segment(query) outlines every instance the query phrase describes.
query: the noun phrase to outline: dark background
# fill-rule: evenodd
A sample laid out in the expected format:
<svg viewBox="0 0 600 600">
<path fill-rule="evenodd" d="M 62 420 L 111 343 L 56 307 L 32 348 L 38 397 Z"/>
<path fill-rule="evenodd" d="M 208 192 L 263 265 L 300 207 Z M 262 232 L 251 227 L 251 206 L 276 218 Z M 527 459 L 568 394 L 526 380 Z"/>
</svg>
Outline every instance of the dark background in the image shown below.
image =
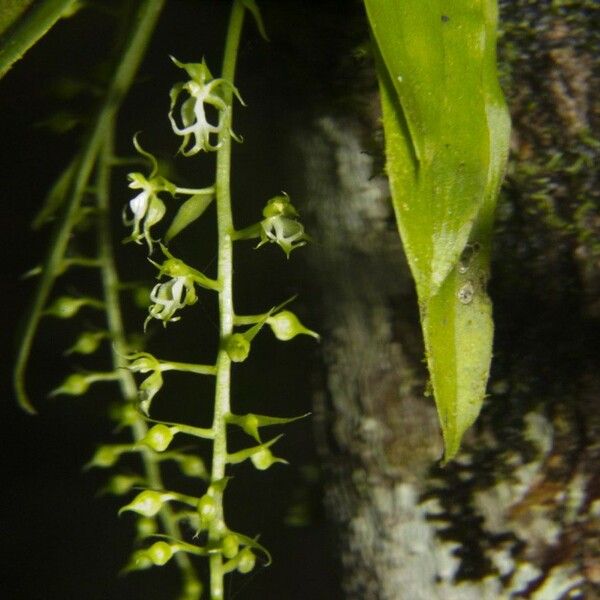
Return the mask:
<svg viewBox="0 0 600 600">
<path fill-rule="evenodd" d="M 121 20 L 93 7 L 59 23 L 0 83 L 1 178 L 0 183 L 3 261 L 3 453 L 6 458 L 2 499 L 4 561 L 2 586 L 4 597 L 47 600 L 85 597 L 91 600 L 174 598 L 178 583 L 174 565 L 117 578 L 131 551 L 134 534 L 132 515 L 116 516 L 125 499 L 97 495 L 109 473 L 81 470 L 98 444 L 115 441 L 105 409 L 117 395 L 116 386 L 99 383 L 86 397 L 46 397 L 73 370 L 89 368 L 109 369 L 106 349 L 95 359 L 63 356 L 82 324 L 101 326 L 100 316 L 85 311 L 76 319 L 67 322 L 43 319 L 28 371 L 29 391 L 39 414 L 32 418 L 16 408 L 9 372 L 19 337 L 19 328 L 35 283 L 19 276 L 43 259 L 51 228 L 32 232 L 29 223 L 43 202 L 47 190 L 76 151 L 96 101 L 92 93 L 67 99 L 56 94 L 57 84 L 65 78 L 77 78 L 101 86 L 107 79 Z M 304 119 L 326 106 L 331 68 L 342 40 L 329 36 L 326 23 L 348 3 L 320 2 L 318 12 L 308 2 L 261 2 L 271 43 L 264 42 L 248 17 L 240 51 L 237 84 L 248 107 L 235 109 L 235 131 L 244 136 L 244 144 L 235 145 L 233 162 L 234 220 L 239 228 L 257 220 L 265 200 L 285 189 L 302 210 L 301 191 L 293 189 L 293 167 L 285 158 L 292 134 L 301 130 Z M 236 468 L 226 495 L 230 526 L 251 536 L 261 533 L 261 542 L 273 552 L 274 565 L 230 578 L 227 598 L 298 598 L 331 599 L 338 597 L 335 550 L 320 508 L 320 484 L 310 418 L 285 427 L 276 452 L 292 464 L 257 473 L 248 463 Z M 204 56 L 214 73 L 218 73 L 230 2 L 170 0 L 120 117 L 117 148 L 123 154 L 132 154 L 131 136 L 139 130 L 143 146 L 166 160 L 174 157 L 179 141 L 170 131 L 167 118 L 169 88 L 184 75 L 167 59 L 170 53 L 185 62 L 197 62 Z M 269 332 L 256 340 L 250 360 L 234 369 L 233 405 L 240 411 L 292 416 L 310 411 L 312 373 L 320 367 L 320 349 L 310 337 L 287 344 L 277 343 Z M 309 327 L 318 325 L 318 315 L 311 313 L 311 299 L 315 293 L 297 250 L 288 262 L 277 246 L 254 251 L 249 242 L 236 251 L 236 299 L 240 313 L 262 312 L 297 292 L 300 296 L 293 309 Z M 199 305 L 185 309 L 182 320 L 164 329 L 152 323 L 148 348 L 159 356 L 179 360 L 210 362 L 216 343 L 216 313 L 213 298 L 201 292 Z M 156 418 L 202 423 L 210 416 L 211 386 L 195 388 L 197 381 L 169 376 L 153 407 Z M 207 213 L 201 225 L 174 241 L 170 249 L 190 263 L 214 275 L 215 243 L 214 210 Z M 156 271 L 146 262 L 145 249 L 131 244 L 118 249 L 122 278 L 151 281 Z M 173 162 L 180 185 L 204 186 L 211 182 L 212 157 L 201 156 Z M 75 269 L 58 282 L 53 295 L 99 289 L 96 274 Z M 117 170 L 113 186 L 113 216 L 116 242 L 127 234 L 120 222 L 121 208 L 131 196 L 126 186 L 126 170 Z M 50 130 L 47 121 L 65 110 L 85 121 L 60 136 Z M 144 311 L 128 308 L 128 330 L 141 332 Z M 286 517 L 296 509 L 307 514 L 305 527 L 286 526 Z M 202 493 L 167 473 L 174 486 L 187 485 L 189 493 Z M 83 251 L 91 250 L 82 237 L 73 241 Z M 130 3 L 102 3 L 101 7 L 116 8 Z"/>
</svg>

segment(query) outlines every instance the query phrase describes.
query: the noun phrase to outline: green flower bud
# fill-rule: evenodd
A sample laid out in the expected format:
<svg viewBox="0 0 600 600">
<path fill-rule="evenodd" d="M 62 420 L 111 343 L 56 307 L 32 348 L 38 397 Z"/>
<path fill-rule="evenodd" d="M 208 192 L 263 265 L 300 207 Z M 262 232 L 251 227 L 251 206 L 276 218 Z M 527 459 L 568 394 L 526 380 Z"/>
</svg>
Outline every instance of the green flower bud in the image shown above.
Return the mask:
<svg viewBox="0 0 600 600">
<path fill-rule="evenodd" d="M 229 533 L 222 539 L 221 544 L 221 549 L 222 553 L 225 558 L 230 559 L 234 558 L 238 554 L 239 548 L 239 539 L 237 535 L 233 533 Z"/>
<path fill-rule="evenodd" d="M 156 370 L 140 384 L 139 391 L 140 409 L 147 415 L 148 415 L 153 398 L 163 386 L 163 378 L 160 370 Z"/>
<path fill-rule="evenodd" d="M 260 437 L 258 429 L 260 425 L 260 422 L 257 416 L 253 414 L 246 414 L 242 419 L 241 425 L 244 431 L 258 441 L 260 441 Z"/>
<path fill-rule="evenodd" d="M 189 477 L 196 477 L 205 478 L 207 475 L 206 467 L 203 461 L 200 457 L 190 455 L 186 455 L 179 460 L 179 466 L 183 474 Z"/>
<path fill-rule="evenodd" d="M 239 333 L 235 333 L 228 336 L 224 339 L 223 346 L 229 357 L 234 362 L 243 362 L 249 355 L 251 345 L 244 335 Z"/>
<path fill-rule="evenodd" d="M 123 495 L 129 492 L 133 486 L 142 483 L 143 479 L 139 476 L 135 475 L 128 475 L 120 474 L 112 477 L 109 482 L 106 488 L 106 491 L 115 495 Z"/>
<path fill-rule="evenodd" d="M 163 493 L 152 490 L 145 490 L 135 497 L 132 502 L 120 509 L 119 514 L 126 511 L 132 511 L 147 517 L 154 517 L 160 510 L 165 500 L 167 499 Z"/>
<path fill-rule="evenodd" d="M 103 308 L 103 303 L 97 300 L 90 298 L 78 298 L 66 296 L 63 296 L 56 299 L 51 306 L 46 309 L 45 314 L 51 316 L 64 319 L 73 317 L 83 306 L 88 305 L 97 308 Z"/>
<path fill-rule="evenodd" d="M 107 445 L 105 446 L 100 446 L 96 451 L 90 462 L 88 463 L 87 467 L 94 467 L 107 468 L 113 466 L 118 460 L 123 452 L 123 447 Z"/>
<path fill-rule="evenodd" d="M 277 196 L 270 199 L 265 206 L 262 213 L 265 218 L 281 216 L 288 217 L 297 217 L 299 216 L 297 211 L 290 201 L 289 196 L 284 193 L 283 195 Z"/>
<path fill-rule="evenodd" d="M 153 535 L 158 532 L 158 525 L 155 519 L 150 517 L 141 517 L 137 520 L 136 527 L 139 540 L 140 539 L 144 539 Z"/>
<path fill-rule="evenodd" d="M 197 506 L 197 511 L 200 518 L 201 527 L 206 528 L 209 524 L 213 522 L 216 517 L 217 509 L 217 504 L 214 498 L 208 494 L 204 494 L 199 500 Z"/>
<path fill-rule="evenodd" d="M 151 292 L 151 288 L 145 285 L 141 285 L 135 287 L 132 292 L 132 298 L 135 305 L 139 308 L 146 310 L 148 305 L 148 299 Z"/>
<path fill-rule="evenodd" d="M 187 577 L 184 584 L 181 596 L 181 600 L 198 600 L 202 597 L 203 587 L 201 583 L 198 579 Z"/>
<path fill-rule="evenodd" d="M 146 554 L 155 565 L 162 566 L 166 564 L 172 557 L 175 553 L 172 546 L 166 542 L 162 541 L 158 541 L 151 546 L 146 550 Z"/>
<path fill-rule="evenodd" d="M 135 406 L 131 403 L 124 404 L 122 403 L 115 403 L 110 407 L 109 416 L 122 427 L 128 427 L 132 426 L 141 420 L 142 418 Z"/>
<path fill-rule="evenodd" d="M 275 463 L 281 463 L 288 464 L 285 460 L 274 456 L 268 448 L 264 448 L 259 451 L 251 455 L 251 460 L 256 469 L 261 470 L 265 470 Z"/>
<path fill-rule="evenodd" d="M 174 435 L 173 431 L 167 426 L 163 424 L 157 424 L 151 428 L 140 442 L 145 445 L 158 452 L 162 452 L 167 449 L 173 439 Z"/>
<path fill-rule="evenodd" d="M 128 564 L 125 568 L 125 571 L 140 570 L 144 570 L 152 567 L 153 565 L 152 560 L 148 556 L 145 550 L 139 550 L 134 552 Z"/>
<path fill-rule="evenodd" d="M 239 560 L 237 568 L 240 573 L 246 574 L 252 571 L 254 567 L 256 562 L 256 558 L 252 551 L 248 548 L 244 548 L 241 552 L 239 556 Z"/>
<path fill-rule="evenodd" d="M 276 338 L 282 341 L 287 341 L 301 334 L 309 335 L 318 339 L 320 336 L 315 332 L 304 327 L 295 314 L 288 310 L 284 310 L 267 319 L 267 323 L 271 328 Z"/>
<path fill-rule="evenodd" d="M 82 395 L 87 392 L 91 383 L 89 377 L 90 376 L 75 373 L 67 377 L 60 386 L 51 392 L 50 395 L 54 396 L 62 394 L 69 395 Z"/>
<path fill-rule="evenodd" d="M 66 352 L 66 354 L 71 354 L 75 353 L 82 354 L 91 354 L 97 350 L 100 344 L 107 336 L 107 332 L 83 332 L 76 341 L 74 345 L 69 348 Z"/>
</svg>

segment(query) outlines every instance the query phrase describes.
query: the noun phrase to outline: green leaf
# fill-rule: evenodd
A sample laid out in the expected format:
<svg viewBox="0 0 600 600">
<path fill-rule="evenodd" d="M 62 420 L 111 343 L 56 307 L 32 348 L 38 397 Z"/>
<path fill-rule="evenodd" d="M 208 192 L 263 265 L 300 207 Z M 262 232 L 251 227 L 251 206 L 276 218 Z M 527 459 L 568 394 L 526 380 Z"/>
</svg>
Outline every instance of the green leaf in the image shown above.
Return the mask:
<svg viewBox="0 0 600 600">
<path fill-rule="evenodd" d="M 429 371 L 445 443 L 445 461 L 455 457 L 464 433 L 477 417 L 483 401 L 492 354 L 493 326 L 490 301 L 484 289 L 488 278 L 493 214 L 508 152 L 509 116 L 497 79 L 495 50 L 497 9 L 494 0 L 419 1 L 364 0 L 376 45 L 386 142 L 387 170 L 400 234 L 417 289 Z"/>
<path fill-rule="evenodd" d="M 242 0 L 242 3 L 247 10 L 251 13 L 254 18 L 256 24 L 260 34 L 264 40 L 269 41 L 261 14 L 257 4 L 256 4 L 255 0 Z"/>
<path fill-rule="evenodd" d="M 165 242 L 168 243 L 177 235 L 201 216 L 214 199 L 214 194 L 196 194 L 192 196 L 181 205 L 172 222 L 165 236 Z"/>
<path fill-rule="evenodd" d="M 4 34 L 0 38 L 0 79 L 4 76 L 15 62 L 19 59 L 52 28 L 60 18 L 71 14 L 70 8 L 76 0 L 45 0 L 41 2 L 37 2 L 33 8 L 27 11 L 21 16 L 22 8 L 17 5 L 20 3 L 9 3 L 5 10 L 4 1 L 0 13 L 0 27 Z M 11 7 L 16 4 L 15 8 Z"/>
<path fill-rule="evenodd" d="M 35 231 L 52 219 L 65 202 L 70 192 L 76 169 L 78 165 L 78 157 L 76 157 L 60 175 L 49 190 L 42 208 L 35 217 L 32 223 L 32 227 Z"/>
</svg>

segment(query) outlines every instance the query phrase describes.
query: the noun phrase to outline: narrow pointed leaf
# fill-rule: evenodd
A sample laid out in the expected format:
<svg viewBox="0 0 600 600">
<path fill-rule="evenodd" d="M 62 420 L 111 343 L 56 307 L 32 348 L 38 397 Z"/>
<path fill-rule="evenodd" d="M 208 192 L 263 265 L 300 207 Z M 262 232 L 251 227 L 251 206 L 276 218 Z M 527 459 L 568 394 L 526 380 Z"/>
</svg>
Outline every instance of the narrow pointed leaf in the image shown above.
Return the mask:
<svg viewBox="0 0 600 600">
<path fill-rule="evenodd" d="M 33 7 L 21 14 L 20 9 L 14 10 L 2 6 L 0 18 L 0 30 L 2 34 L 0 38 L 0 79 L 4 76 L 14 63 L 18 60 L 54 26 L 59 19 L 69 13 L 70 6 L 74 4 L 75 0 L 46 0 L 42 2 L 37 2 Z M 24 5 L 33 4 L 27 0 L 24 0 Z"/>
<path fill-rule="evenodd" d="M 211 194 L 195 194 L 183 203 L 176 214 L 165 236 L 165 242 L 168 243 L 183 230 L 199 218 L 210 204 L 215 196 Z"/>
<path fill-rule="evenodd" d="M 74 178 L 75 170 L 78 163 L 77 158 L 71 162 L 54 183 L 47 195 L 43 206 L 34 219 L 32 223 L 32 229 L 37 230 L 47 222 L 51 220 L 67 199 L 72 182 Z"/>
</svg>

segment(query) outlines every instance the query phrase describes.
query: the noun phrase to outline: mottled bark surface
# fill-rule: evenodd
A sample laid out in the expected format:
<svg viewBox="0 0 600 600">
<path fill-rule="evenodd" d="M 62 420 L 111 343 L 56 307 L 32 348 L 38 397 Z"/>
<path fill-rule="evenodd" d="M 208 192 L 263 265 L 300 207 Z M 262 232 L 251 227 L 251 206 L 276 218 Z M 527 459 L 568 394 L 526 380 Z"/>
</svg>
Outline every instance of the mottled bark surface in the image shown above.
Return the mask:
<svg viewBox="0 0 600 600">
<path fill-rule="evenodd" d="M 362 76 L 360 115 L 356 117 L 356 104 L 319 113 L 298 141 L 305 168 L 307 206 L 304 211 L 316 241 L 310 255 L 310 267 L 320 283 L 325 341 L 322 389 L 316 392 L 315 413 L 325 470 L 326 504 L 338 531 L 346 598 L 398 600 L 529 598 L 540 600 L 600 598 L 600 401 L 598 351 L 600 218 L 595 173 L 598 157 L 598 41 L 597 6 L 592 2 L 522 2 L 502 2 L 503 36 L 500 41 L 503 81 L 514 122 L 511 162 L 498 213 L 491 293 L 495 303 L 496 334 L 494 366 L 482 417 L 466 438 L 459 459 L 440 469 L 441 442 L 432 399 L 424 394 L 426 379 L 415 296 L 395 228 L 385 180 L 371 152 L 377 123 L 375 84 Z M 358 51 L 353 56 L 355 72 L 367 73 Z"/>
</svg>

